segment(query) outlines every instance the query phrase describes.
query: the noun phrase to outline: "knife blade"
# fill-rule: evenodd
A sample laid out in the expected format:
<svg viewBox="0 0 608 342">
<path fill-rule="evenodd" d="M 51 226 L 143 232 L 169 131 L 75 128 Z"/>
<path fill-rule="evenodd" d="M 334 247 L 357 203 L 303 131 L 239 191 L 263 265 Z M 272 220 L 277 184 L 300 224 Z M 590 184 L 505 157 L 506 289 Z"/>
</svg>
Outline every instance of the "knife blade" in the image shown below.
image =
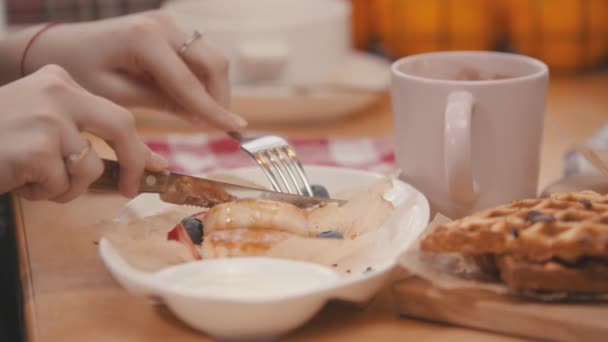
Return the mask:
<svg viewBox="0 0 608 342">
<path fill-rule="evenodd" d="M 223 182 L 166 171 L 160 172 L 145 171 L 139 186 L 139 193 L 158 193 L 162 201 L 180 205 L 190 205 L 207 208 L 230 201 L 247 198 L 286 202 L 301 208 L 306 208 L 325 203 L 335 203 L 342 206 L 348 201 L 336 199 L 301 196 Z M 117 161 L 102 159 L 104 166 L 104 173 L 90 186 L 92 190 L 111 191 L 117 191 L 120 174 L 120 167 Z"/>
</svg>

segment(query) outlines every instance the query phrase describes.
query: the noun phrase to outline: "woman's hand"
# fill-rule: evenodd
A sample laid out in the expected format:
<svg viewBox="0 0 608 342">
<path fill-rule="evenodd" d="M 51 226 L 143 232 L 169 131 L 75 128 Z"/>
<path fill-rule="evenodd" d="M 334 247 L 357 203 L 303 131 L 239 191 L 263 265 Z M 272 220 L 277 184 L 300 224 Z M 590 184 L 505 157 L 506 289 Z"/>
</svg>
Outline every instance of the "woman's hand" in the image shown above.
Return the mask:
<svg viewBox="0 0 608 342">
<path fill-rule="evenodd" d="M 168 15 L 158 10 L 128 16 L 88 23 L 64 24 L 53 27 L 41 35 L 33 44 L 25 61 L 26 71 L 32 72 L 47 64 L 56 64 L 65 68 L 79 84 L 94 94 L 104 97 L 124 106 L 145 106 L 179 113 L 194 121 L 205 121 L 221 129 L 232 130 L 246 126 L 245 120 L 228 110 L 230 99 L 230 90 L 228 76 L 228 59 L 207 44 L 203 37 L 194 41 L 184 52 L 179 51 L 184 43 L 191 38 L 192 33 L 180 30 Z"/>
<path fill-rule="evenodd" d="M 88 142 L 80 135 L 82 130 L 104 138 L 115 151 L 121 166 L 120 191 L 126 196 L 134 196 L 144 168 L 159 171 L 167 167 L 167 162 L 160 156 L 150 151 L 137 135 L 132 115 L 125 109 L 101 97 L 90 94 L 76 83 L 64 69 L 54 65 L 47 65 L 29 76 L 0 88 L 0 101 L 2 108 L 0 119 L 0 193 L 12 191 L 28 199 L 35 200 L 49 199 L 60 202 L 71 200 L 80 194 L 101 175 L 104 166 L 93 149 L 88 149 Z M 70 163 L 66 156 L 80 156 Z"/>
</svg>

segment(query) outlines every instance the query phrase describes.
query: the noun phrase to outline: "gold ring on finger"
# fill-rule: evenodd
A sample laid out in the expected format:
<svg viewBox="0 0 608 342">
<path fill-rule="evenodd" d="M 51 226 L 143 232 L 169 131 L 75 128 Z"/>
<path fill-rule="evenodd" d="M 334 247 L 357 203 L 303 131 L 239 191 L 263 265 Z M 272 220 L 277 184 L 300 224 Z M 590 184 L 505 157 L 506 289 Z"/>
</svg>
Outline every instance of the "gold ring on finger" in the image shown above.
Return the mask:
<svg viewBox="0 0 608 342">
<path fill-rule="evenodd" d="M 185 53 L 190 46 L 192 44 L 197 40 L 201 38 L 202 36 L 202 32 L 201 34 L 198 30 L 194 30 L 191 36 L 188 40 L 183 43 L 180 49 L 180 53 Z"/>
<path fill-rule="evenodd" d="M 75 168 L 90 152 L 92 148 L 90 141 L 87 138 L 85 147 L 80 150 L 79 152 L 67 154 L 64 159 L 64 160 L 68 173 L 72 174 Z"/>
</svg>

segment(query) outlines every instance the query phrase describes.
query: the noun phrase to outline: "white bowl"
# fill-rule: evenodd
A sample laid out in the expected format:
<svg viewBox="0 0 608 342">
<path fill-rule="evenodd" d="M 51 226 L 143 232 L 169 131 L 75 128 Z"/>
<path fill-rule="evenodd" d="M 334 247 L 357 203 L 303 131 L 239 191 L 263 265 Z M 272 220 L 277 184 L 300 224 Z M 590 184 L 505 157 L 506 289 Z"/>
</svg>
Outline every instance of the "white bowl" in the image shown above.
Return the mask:
<svg viewBox="0 0 608 342">
<path fill-rule="evenodd" d="M 318 82 L 343 62 L 350 51 L 350 2 L 343 0 L 205 0 L 175 0 L 164 3 L 163 8 L 175 19 L 177 24 L 187 31 L 198 30 L 204 33 L 205 42 L 223 52 L 231 63 L 231 80 L 237 84 L 252 84 L 271 81 L 283 83 L 310 83 Z"/>
<path fill-rule="evenodd" d="M 249 338 L 279 336 L 305 323 L 329 300 L 336 299 L 357 303 L 366 302 L 383 286 L 400 255 L 413 244 L 429 222 L 429 206 L 425 196 L 405 182 L 395 181 L 392 196 L 400 199 L 393 216 L 381 227 L 388 233 L 387 238 L 376 242 L 369 251 L 369 258 L 365 260 L 365 266 L 372 266 L 373 272 L 354 272 L 348 276 L 340 276 L 333 270 L 323 266 L 300 262 L 266 258 L 241 258 L 201 261 L 168 268 L 156 273 L 146 273 L 132 268 L 104 238 L 100 242 L 100 255 L 105 265 L 120 284 L 133 293 L 158 297 L 182 320 L 193 327 L 216 337 L 227 338 Z M 332 194 L 371 183 L 383 176 L 373 173 L 349 169 L 315 166 L 307 166 L 306 170 L 312 183 L 325 185 Z M 254 287 L 267 285 L 268 280 L 285 281 L 290 277 L 302 279 L 296 283 L 311 282 L 305 286 L 282 291 L 260 291 L 259 295 L 252 296 L 250 292 L 244 293 L 231 292 L 228 288 L 231 278 L 248 279 Z M 161 212 L 170 206 L 153 195 L 141 195 L 130 202 L 117 218 L 121 219 L 148 216 Z M 221 285 L 225 280 L 226 294 L 215 291 L 192 291 L 176 285 L 194 278 L 217 281 Z M 233 170 L 225 172 L 262 184 L 267 180 L 258 167 Z"/>
<path fill-rule="evenodd" d="M 226 339 L 247 338 L 260 338 L 279 335 L 290 331 L 309 319 L 322 308 L 330 291 L 326 285 L 338 282 L 339 276 L 331 269 L 316 264 L 271 258 L 251 257 L 207 260 L 190 263 L 168 268 L 156 273 L 139 278 L 140 284 L 139 292 L 160 298 L 177 317 L 191 326 L 214 336 Z M 106 240 L 102 240 L 100 249 L 105 258 L 115 258 L 117 253 Z M 113 272 L 122 272 L 114 268 Z"/>
</svg>

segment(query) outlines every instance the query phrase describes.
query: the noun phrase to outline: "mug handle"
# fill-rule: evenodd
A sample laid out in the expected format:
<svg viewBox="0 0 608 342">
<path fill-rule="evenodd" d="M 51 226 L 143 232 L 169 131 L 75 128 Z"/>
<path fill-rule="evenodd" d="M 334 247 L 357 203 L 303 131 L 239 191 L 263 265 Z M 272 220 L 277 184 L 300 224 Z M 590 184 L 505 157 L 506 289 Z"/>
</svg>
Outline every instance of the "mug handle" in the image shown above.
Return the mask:
<svg viewBox="0 0 608 342">
<path fill-rule="evenodd" d="M 445 176 L 449 191 L 450 198 L 461 205 L 470 208 L 478 196 L 478 192 L 475 186 L 472 173 L 471 138 L 471 117 L 475 100 L 472 94 L 466 91 L 455 91 L 448 94 L 444 120 L 444 166 Z"/>
</svg>

